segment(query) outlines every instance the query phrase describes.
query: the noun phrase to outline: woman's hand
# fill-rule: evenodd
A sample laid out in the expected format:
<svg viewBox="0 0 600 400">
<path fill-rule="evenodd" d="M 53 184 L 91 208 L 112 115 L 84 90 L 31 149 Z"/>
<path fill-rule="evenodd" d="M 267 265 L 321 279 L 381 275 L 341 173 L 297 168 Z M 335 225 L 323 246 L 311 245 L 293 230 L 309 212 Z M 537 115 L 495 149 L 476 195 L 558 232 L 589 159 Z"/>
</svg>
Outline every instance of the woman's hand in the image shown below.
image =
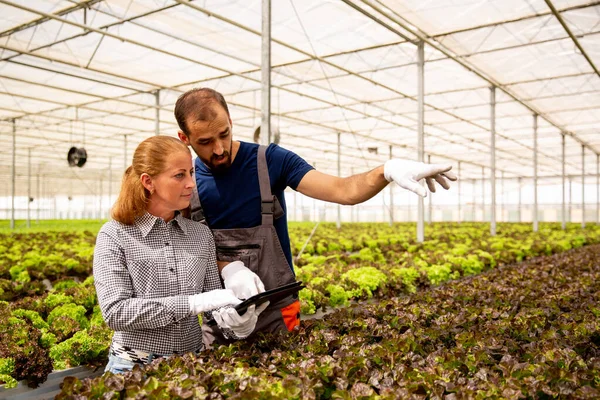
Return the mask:
<svg viewBox="0 0 600 400">
<path fill-rule="evenodd" d="M 229 336 L 226 331 L 230 330 L 235 335 L 234 339 L 242 339 L 248 337 L 254 330 L 260 313 L 268 306 L 269 302 L 267 301 L 257 308 L 253 305 L 249 306 L 244 314 L 240 316 L 233 306 L 224 308 L 212 312 L 213 317 L 219 327 L 223 330 L 225 335 Z"/>
<path fill-rule="evenodd" d="M 240 300 L 231 289 L 219 289 L 190 296 L 189 299 L 190 310 L 193 314 L 197 315 L 201 313 L 218 309 L 229 305 L 234 306 L 242 302 Z"/>
</svg>

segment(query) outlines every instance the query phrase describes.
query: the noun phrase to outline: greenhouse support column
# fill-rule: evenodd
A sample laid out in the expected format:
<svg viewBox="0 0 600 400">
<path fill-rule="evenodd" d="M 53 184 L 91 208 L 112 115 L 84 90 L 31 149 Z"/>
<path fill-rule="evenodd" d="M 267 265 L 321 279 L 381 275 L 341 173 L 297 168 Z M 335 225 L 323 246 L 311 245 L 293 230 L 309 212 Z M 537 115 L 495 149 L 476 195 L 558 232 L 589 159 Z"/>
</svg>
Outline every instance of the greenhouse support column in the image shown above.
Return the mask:
<svg viewBox="0 0 600 400">
<path fill-rule="evenodd" d="M 102 199 L 103 195 L 103 178 L 100 178 L 99 183 L 99 208 L 98 219 L 103 219 L 103 212 L 102 207 L 103 203 Z"/>
<path fill-rule="evenodd" d="M 11 178 L 12 182 L 11 191 L 11 214 L 10 229 L 15 229 L 15 205 L 16 183 L 16 165 L 15 167 L 16 159 L 16 120 L 12 118 L 12 126 L 13 130 L 12 141 L 12 157 Z"/>
<path fill-rule="evenodd" d="M 424 162 L 424 41 L 419 41 L 417 46 L 418 72 L 417 82 L 418 90 L 418 142 L 417 146 L 418 156 L 418 162 Z M 417 242 L 424 242 L 424 199 L 420 196 L 418 196 L 418 209 L 417 232 Z"/>
<path fill-rule="evenodd" d="M 461 179 L 459 179 L 458 182 L 458 222 L 462 222 L 461 215 Z M 461 163 L 459 160 L 458 165 L 458 175 L 460 178 L 461 174 Z"/>
<path fill-rule="evenodd" d="M 358 204 L 351 207 L 350 212 L 351 221 L 352 223 L 356 222 L 355 215 L 357 213 L 359 205 Z M 351 176 L 354 176 L 354 167 L 351 167 Z"/>
<path fill-rule="evenodd" d="M 297 213 L 298 211 L 297 195 L 297 191 L 295 189 L 294 191 L 294 221 L 298 221 Z"/>
<path fill-rule="evenodd" d="M 41 200 L 40 187 L 40 183 L 39 164 L 38 167 L 38 172 L 36 176 L 36 223 L 39 224 L 40 214 L 40 206 Z"/>
<path fill-rule="evenodd" d="M 389 184 L 389 225 L 393 227 L 394 219 L 394 204 L 393 191 L 394 187 L 393 184 Z M 393 156 L 392 151 L 392 145 L 389 145 L 389 159 L 392 159 Z"/>
<path fill-rule="evenodd" d="M 522 179 L 520 176 L 518 179 L 519 190 L 518 191 L 518 221 L 519 223 L 522 222 Z"/>
<path fill-rule="evenodd" d="M 571 176 L 568 177 L 569 189 L 569 195 L 568 214 L 568 222 L 571 222 L 572 220 L 572 181 Z"/>
<path fill-rule="evenodd" d="M 428 203 L 428 223 L 431 224 L 432 224 L 432 203 L 433 193 L 429 193 L 428 198 L 429 196 Z M 428 155 L 427 160 L 428 158 L 428 164 L 431 164 L 431 155 Z"/>
<path fill-rule="evenodd" d="M 585 218 L 585 146 L 581 144 L 581 154 L 582 176 L 582 216 L 581 227 L 584 228 L 586 223 Z"/>
<path fill-rule="evenodd" d="M 504 171 L 502 171 L 501 174 L 501 211 L 499 221 L 504 221 L 505 201 L 506 203 L 505 194 L 505 180 Z"/>
<path fill-rule="evenodd" d="M 156 105 L 155 112 L 155 135 L 159 135 L 160 129 L 160 89 L 157 89 L 155 93 L 155 107 Z"/>
<path fill-rule="evenodd" d="M 341 134 L 339 131 L 337 134 L 337 176 L 341 178 Z M 341 228 L 341 206 L 338 202 L 337 207 L 337 211 L 336 226 L 338 230 Z"/>
<path fill-rule="evenodd" d="M 600 224 L 600 154 L 597 154 L 597 158 L 596 179 L 596 187 L 597 191 L 596 196 L 597 201 L 596 208 L 596 224 Z"/>
<path fill-rule="evenodd" d="M 538 181 L 537 173 L 538 171 L 538 161 L 537 154 L 538 150 L 537 145 L 537 114 L 533 114 L 533 160 L 534 174 L 533 179 L 534 199 L 533 222 L 533 231 L 538 233 L 538 187 L 537 189 Z"/>
<path fill-rule="evenodd" d="M 563 230 L 567 229 L 566 228 L 566 223 L 567 219 L 566 214 L 566 196 L 565 173 L 565 135 L 566 134 L 562 133 L 561 149 L 562 177 L 562 212 L 561 225 Z"/>
<path fill-rule="evenodd" d="M 481 184 L 482 190 L 482 207 L 481 205 L 482 211 L 482 222 L 486 221 L 485 220 L 485 167 L 482 166 L 482 180 Z"/>
<path fill-rule="evenodd" d="M 87 217 L 87 206 L 88 198 L 89 196 L 84 194 L 82 197 L 83 201 L 83 203 L 82 218 L 80 219 L 86 219 Z M 94 211 L 93 196 L 92 198 L 92 210 L 91 215 L 93 215 Z M 97 189 L 98 188 L 94 188 L 93 192 L 95 193 Z M 92 219 L 94 218 L 89 218 Z"/>
<path fill-rule="evenodd" d="M 271 21 L 271 0 L 262 0 L 262 26 L 261 65 L 261 109 L 262 113 L 261 118 L 261 136 L 260 141 L 262 145 L 268 145 L 270 142 L 271 130 L 270 126 L 271 108 Z"/>
<path fill-rule="evenodd" d="M 70 220 L 71 218 L 71 214 L 72 204 L 73 194 L 72 181 L 69 181 L 69 190 L 68 201 L 67 218 L 65 219 Z M 84 208 L 85 206 L 85 196 L 84 198 Z"/>
<path fill-rule="evenodd" d="M 27 228 L 31 227 L 30 213 L 31 195 L 31 148 L 28 148 L 28 178 L 27 199 Z"/>
<path fill-rule="evenodd" d="M 300 196 L 300 209 L 301 211 L 300 213 L 301 219 L 299 220 L 304 221 L 304 196 Z"/>
<path fill-rule="evenodd" d="M 42 173 L 41 177 L 40 188 L 40 199 L 43 199 L 43 203 L 44 209 L 47 204 L 47 191 L 44 176 Z M 42 216 L 42 218 L 48 219 L 48 213 L 42 211 L 42 203 L 41 201 L 39 205 L 40 207 L 40 213 Z M 40 173 L 39 170 L 39 164 L 38 167 L 38 174 Z"/>
<path fill-rule="evenodd" d="M 473 179 L 472 182 L 472 191 L 473 199 L 472 216 L 472 220 L 473 222 L 476 221 L 476 203 L 477 205 L 476 198 L 476 179 Z"/>
<path fill-rule="evenodd" d="M 491 115 L 490 119 L 491 133 L 490 137 L 491 141 L 490 151 L 491 175 L 491 204 L 490 227 L 490 232 L 491 236 L 496 236 L 496 182 L 495 178 L 496 174 L 495 157 L 495 109 L 496 103 L 495 92 L 495 88 L 493 85 L 490 89 L 490 101 Z"/>
</svg>

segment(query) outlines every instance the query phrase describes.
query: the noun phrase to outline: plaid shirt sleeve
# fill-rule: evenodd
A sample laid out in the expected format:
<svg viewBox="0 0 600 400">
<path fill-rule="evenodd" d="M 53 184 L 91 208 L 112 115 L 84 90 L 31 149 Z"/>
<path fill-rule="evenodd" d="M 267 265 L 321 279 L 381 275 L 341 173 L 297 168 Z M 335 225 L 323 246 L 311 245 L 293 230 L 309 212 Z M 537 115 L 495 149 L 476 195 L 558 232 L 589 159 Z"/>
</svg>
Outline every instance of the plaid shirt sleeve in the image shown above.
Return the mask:
<svg viewBox="0 0 600 400">
<path fill-rule="evenodd" d="M 93 267 L 97 294 L 103 317 L 108 325 L 112 329 L 116 331 L 126 331 L 144 329 L 153 329 L 163 327 L 183 319 L 191 314 L 187 295 L 147 298 L 134 297 L 134 290 L 123 249 L 118 240 L 109 229 L 98 233 L 94 254 Z"/>
</svg>

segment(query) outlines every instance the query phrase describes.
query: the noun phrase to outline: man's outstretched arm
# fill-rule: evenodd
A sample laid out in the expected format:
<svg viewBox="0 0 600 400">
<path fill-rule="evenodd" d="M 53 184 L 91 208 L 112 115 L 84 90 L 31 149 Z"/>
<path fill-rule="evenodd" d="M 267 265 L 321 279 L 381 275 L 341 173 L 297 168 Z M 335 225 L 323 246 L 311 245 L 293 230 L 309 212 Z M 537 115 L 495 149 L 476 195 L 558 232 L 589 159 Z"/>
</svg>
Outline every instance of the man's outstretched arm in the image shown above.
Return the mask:
<svg viewBox="0 0 600 400">
<path fill-rule="evenodd" d="M 364 202 L 377 194 L 390 182 L 395 182 L 403 188 L 424 197 L 428 194 L 426 189 L 418 182 L 424 178 L 430 191 L 435 192 L 435 181 L 445 189 L 450 189 L 449 181 L 457 181 L 456 175 L 449 170 L 453 167 L 449 164 L 427 164 L 409 160 L 393 159 L 388 160 L 385 164 L 367 172 L 342 178 L 327 174 L 314 170 L 307 172 L 296 189 L 303 194 L 316 199 L 346 205 L 353 205 Z"/>
</svg>

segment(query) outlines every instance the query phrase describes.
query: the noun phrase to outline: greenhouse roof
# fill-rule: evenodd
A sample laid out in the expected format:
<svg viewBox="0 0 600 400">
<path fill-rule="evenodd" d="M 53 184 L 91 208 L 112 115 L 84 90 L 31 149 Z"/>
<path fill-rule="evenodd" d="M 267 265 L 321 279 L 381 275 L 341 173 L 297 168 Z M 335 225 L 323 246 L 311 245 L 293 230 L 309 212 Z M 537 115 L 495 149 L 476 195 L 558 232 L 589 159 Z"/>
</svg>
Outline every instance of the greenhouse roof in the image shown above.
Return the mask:
<svg viewBox="0 0 600 400">
<path fill-rule="evenodd" d="M 434 162 L 461 163 L 461 179 L 489 176 L 491 137 L 491 86 L 495 87 L 496 175 L 532 178 L 534 114 L 538 115 L 538 175 L 554 179 L 561 176 L 561 133 L 566 134 L 566 175 L 582 175 L 582 145 L 586 174 L 596 174 L 600 141 L 600 1 L 558 0 L 442 0 L 284 0 L 272 2 L 272 123 L 280 132 L 280 145 L 297 152 L 320 170 L 336 175 L 338 131 L 341 139 L 341 163 L 343 176 L 375 167 L 388 158 L 391 146 L 394 157 L 417 159 L 418 117 L 418 42 L 424 43 L 424 152 Z M 190 88 L 205 86 L 221 91 L 229 102 L 235 138 L 250 141 L 261 120 L 261 0 L 164 0 L 0 1 L 0 181 L 7 189 L 10 185 L 14 128 L 16 141 L 17 196 L 27 194 L 27 175 L 41 175 L 58 194 L 94 192 L 98 188 L 90 182 L 108 180 L 111 169 L 115 186 L 139 141 L 158 132 L 175 136 L 178 129 L 172 112 L 177 97 Z M 71 146 L 86 148 L 89 159 L 83 168 L 69 167 L 65 156 Z"/>
</svg>

